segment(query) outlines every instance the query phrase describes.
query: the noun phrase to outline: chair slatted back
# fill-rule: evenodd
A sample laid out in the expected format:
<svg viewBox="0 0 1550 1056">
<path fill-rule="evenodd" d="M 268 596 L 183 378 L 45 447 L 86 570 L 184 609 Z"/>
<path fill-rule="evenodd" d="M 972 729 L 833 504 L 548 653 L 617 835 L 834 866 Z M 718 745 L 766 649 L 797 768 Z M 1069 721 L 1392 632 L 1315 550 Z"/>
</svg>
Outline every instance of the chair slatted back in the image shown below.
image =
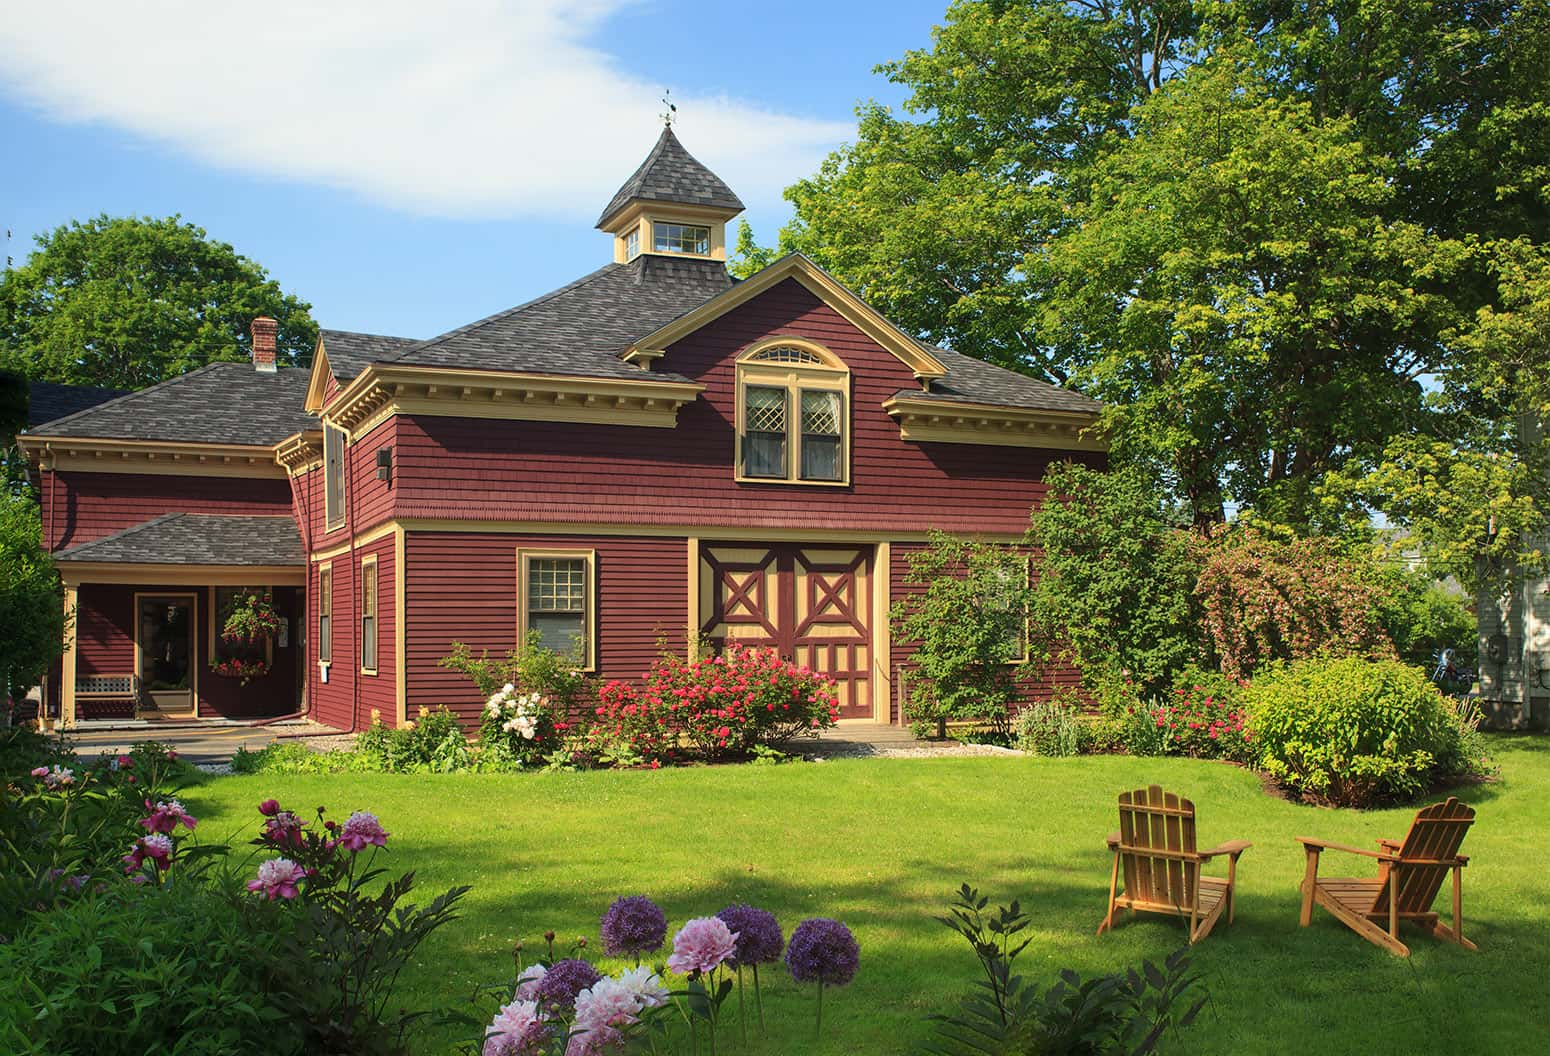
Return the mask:
<svg viewBox="0 0 1550 1056">
<path fill-rule="evenodd" d="M 1451 797 L 1444 802 L 1431 805 L 1419 811 L 1397 854 L 1402 861 L 1398 871 L 1397 912 L 1402 913 L 1427 913 L 1434 901 L 1475 815 L 1472 808 Z M 1373 913 L 1387 913 L 1391 878 L 1381 889 L 1374 904 Z M 1412 861 L 1439 864 L 1404 864 Z"/>
<path fill-rule="evenodd" d="M 1187 859 L 1196 851 L 1195 809 L 1192 802 L 1153 785 L 1147 788 L 1121 794 L 1119 798 L 1120 828 L 1120 850 L 1126 895 L 1140 900 L 1182 907 L 1192 906 L 1194 897 L 1194 871 Z"/>
</svg>

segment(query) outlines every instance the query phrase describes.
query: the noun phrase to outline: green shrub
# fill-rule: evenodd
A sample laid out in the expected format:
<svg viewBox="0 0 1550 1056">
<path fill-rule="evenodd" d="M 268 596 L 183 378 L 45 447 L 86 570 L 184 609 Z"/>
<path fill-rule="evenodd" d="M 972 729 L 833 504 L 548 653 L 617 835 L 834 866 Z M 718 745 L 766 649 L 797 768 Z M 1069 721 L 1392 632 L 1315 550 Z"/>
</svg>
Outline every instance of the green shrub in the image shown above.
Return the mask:
<svg viewBox="0 0 1550 1056">
<path fill-rule="evenodd" d="M 1380 592 L 1376 616 L 1393 641 L 1401 660 L 1431 671 L 1441 650 L 1453 648 L 1457 664 L 1463 669 L 1473 670 L 1478 658 L 1476 619 L 1463 596 L 1421 573 L 1389 569 L 1378 572 Z"/>
<path fill-rule="evenodd" d="M 354 751 L 338 750 L 318 752 L 301 743 L 275 741 L 256 751 L 248 751 L 244 745 L 234 753 L 231 763 L 233 772 L 239 774 L 332 774 L 375 770 L 374 760 Z"/>
<path fill-rule="evenodd" d="M 303 1043 L 298 1024 L 269 998 L 280 933 L 249 924 L 253 905 L 238 905 L 232 896 L 194 886 L 131 886 L 120 881 L 102 895 L 86 895 L 36 918 L 13 942 L 0 946 L 0 1051 L 22 1054 L 90 1054 L 94 1056 L 142 1056 L 147 1053 L 206 1054 L 285 1054 L 302 1052 Z"/>
<path fill-rule="evenodd" d="M 1274 666 L 1255 679 L 1245 695 L 1258 766 L 1304 796 L 1343 806 L 1365 806 L 1381 800 L 1416 796 L 1428 790 L 1440 778 L 1484 771 L 1486 765 L 1474 729 L 1460 714 L 1455 703 L 1438 691 L 1420 670 L 1396 661 L 1315 658 Z"/>
<path fill-rule="evenodd" d="M 70 741 L 61 736 L 50 736 L 39 731 L 32 724 L 0 728 L 0 783 L 12 781 L 22 777 L 38 766 L 66 765 L 75 766 L 75 755 Z"/>
<path fill-rule="evenodd" d="M 1048 757 L 1065 757 L 1079 755 L 1088 747 L 1088 729 L 1081 716 L 1077 695 L 1069 691 L 1062 691 L 1049 701 L 1029 704 L 1018 711 L 1013 721 L 1013 746 L 1030 754 Z"/>
<path fill-rule="evenodd" d="M 417 718 L 398 728 L 388 727 L 379 717 L 364 731 L 357 736 L 356 749 L 369 768 L 392 772 L 449 772 L 470 768 L 473 758 L 466 736 L 456 715 L 445 708 L 430 709 L 421 707 Z"/>
</svg>

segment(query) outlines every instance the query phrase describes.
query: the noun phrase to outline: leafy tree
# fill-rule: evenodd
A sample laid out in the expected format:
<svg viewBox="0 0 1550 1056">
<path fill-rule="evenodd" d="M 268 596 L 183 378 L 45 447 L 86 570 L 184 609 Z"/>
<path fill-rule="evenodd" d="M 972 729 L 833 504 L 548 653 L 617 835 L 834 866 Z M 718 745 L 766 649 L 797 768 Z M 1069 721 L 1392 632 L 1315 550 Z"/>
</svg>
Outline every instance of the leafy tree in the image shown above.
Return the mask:
<svg viewBox="0 0 1550 1056">
<path fill-rule="evenodd" d="M 936 721 L 938 736 L 944 736 L 948 719 L 987 719 L 1004 731 L 1016 693 L 1012 663 L 1026 653 L 1031 661 L 1038 658 L 1039 644 L 1030 640 L 1028 558 L 1015 549 L 932 532 L 928 546 L 907 556 L 910 588 L 890 613 L 897 641 L 913 646 L 908 660 L 917 666 L 909 708 L 914 717 Z"/>
<path fill-rule="evenodd" d="M 1144 472 L 1132 466 L 1107 473 L 1070 463 L 1050 467 L 1047 496 L 1031 515 L 1030 542 L 1042 552 L 1032 598 L 1035 623 L 1068 652 L 1090 687 L 1109 679 L 1133 681 L 1143 694 L 1154 694 L 1170 687 L 1176 674 L 1199 657 L 1193 597 L 1199 565 L 1191 535 L 1179 527 L 1180 512 L 1166 502 Z"/>
<path fill-rule="evenodd" d="M 768 266 L 784 255 L 787 250 L 769 248 L 760 245 L 755 238 L 752 228 L 746 219 L 739 219 L 733 256 L 728 265 L 728 271 L 737 278 L 746 278 Z"/>
<path fill-rule="evenodd" d="M 218 360 L 250 359 L 248 328 L 254 316 L 268 315 L 279 321 L 279 358 L 282 365 L 308 362 L 318 333 L 305 302 L 283 292 L 262 267 L 178 218 L 112 218 L 104 215 L 83 223 L 74 221 L 36 238 L 38 248 L 25 263 L 0 277 L 0 368 L 16 370 L 35 380 L 139 389 Z"/>
<path fill-rule="evenodd" d="M 19 695 L 38 682 L 53 660 L 60 655 L 65 627 L 62 598 L 55 569 L 43 546 L 40 516 L 37 506 L 26 497 L 0 492 L 0 689 Z"/>
<path fill-rule="evenodd" d="M 11 371 L 0 370 L 0 490 L 9 493 L 25 487 L 26 482 L 25 461 L 15 443 L 16 437 L 27 425 L 29 402 L 28 382 L 21 374 Z"/>
</svg>

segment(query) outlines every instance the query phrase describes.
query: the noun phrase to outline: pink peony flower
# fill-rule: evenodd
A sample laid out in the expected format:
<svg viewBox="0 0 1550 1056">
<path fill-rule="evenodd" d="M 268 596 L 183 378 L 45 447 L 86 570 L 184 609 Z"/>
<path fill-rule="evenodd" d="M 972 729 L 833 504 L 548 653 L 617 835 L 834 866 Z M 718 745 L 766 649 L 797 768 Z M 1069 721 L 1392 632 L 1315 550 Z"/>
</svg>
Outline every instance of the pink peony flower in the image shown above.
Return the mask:
<svg viewBox="0 0 1550 1056">
<path fill-rule="evenodd" d="M 44 778 L 49 772 L 48 766 L 40 766 L 35 768 L 30 772 L 32 777 L 37 778 Z"/>
<path fill-rule="evenodd" d="M 514 995 L 516 999 L 524 1001 L 536 999 L 538 987 L 547 972 L 547 968 L 541 964 L 534 964 L 523 971 L 518 977 Z"/>
<path fill-rule="evenodd" d="M 261 814 L 267 817 L 271 817 L 279 813 L 280 806 L 276 799 L 271 798 L 263 801 L 259 804 L 258 809 Z"/>
<path fill-rule="evenodd" d="M 122 857 L 127 873 L 139 872 L 147 859 L 152 860 L 158 870 L 166 870 L 170 865 L 174 844 L 169 836 L 158 833 L 139 838 L 132 846 L 130 852 Z"/>
<path fill-rule="evenodd" d="M 302 845 L 302 832 L 303 824 L 298 816 L 289 811 L 281 810 L 267 820 L 261 838 L 270 843 L 280 847 L 298 846 Z"/>
<path fill-rule="evenodd" d="M 543 1044 L 548 1038 L 548 1029 L 540 1016 L 536 1002 L 529 1000 L 515 1000 L 501 1007 L 487 1029 L 481 1056 L 539 1056 L 544 1050 Z"/>
<path fill-rule="evenodd" d="M 376 816 L 368 812 L 358 811 L 351 814 L 339 831 L 338 843 L 351 852 L 359 852 L 369 845 L 384 846 L 389 834 L 381 826 Z"/>
<path fill-rule="evenodd" d="M 124 754 L 117 755 L 116 764 L 119 769 L 127 769 L 133 767 L 133 759 L 130 755 Z"/>
<path fill-rule="evenodd" d="M 711 972 L 734 954 L 736 935 L 718 917 L 702 917 L 689 920 L 674 937 L 672 955 L 668 958 L 667 968 L 684 975 Z"/>
<path fill-rule="evenodd" d="M 247 884 L 248 891 L 257 892 L 263 891 L 270 901 L 278 897 L 291 900 L 299 895 L 298 883 L 307 876 L 306 870 L 295 862 L 285 858 L 274 858 L 261 863 L 258 869 L 256 878 Z"/>
<path fill-rule="evenodd" d="M 180 822 L 189 830 L 195 828 L 198 820 L 189 814 L 177 799 L 157 802 L 153 808 L 149 800 L 145 801 L 146 807 L 152 811 L 150 815 L 139 822 L 148 832 L 170 834 Z"/>
</svg>

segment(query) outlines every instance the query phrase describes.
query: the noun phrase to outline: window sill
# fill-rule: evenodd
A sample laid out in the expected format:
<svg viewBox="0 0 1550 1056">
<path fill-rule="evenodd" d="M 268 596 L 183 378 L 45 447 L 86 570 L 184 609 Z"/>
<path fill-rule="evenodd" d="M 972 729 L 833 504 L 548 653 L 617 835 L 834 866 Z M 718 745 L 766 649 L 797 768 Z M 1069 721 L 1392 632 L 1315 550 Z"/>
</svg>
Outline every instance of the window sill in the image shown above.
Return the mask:
<svg viewBox="0 0 1550 1056">
<path fill-rule="evenodd" d="M 734 476 L 735 482 L 742 484 L 758 484 L 783 486 L 841 488 L 851 486 L 851 482 L 847 480 L 827 481 L 764 477 L 751 477 L 738 474 Z"/>
</svg>

